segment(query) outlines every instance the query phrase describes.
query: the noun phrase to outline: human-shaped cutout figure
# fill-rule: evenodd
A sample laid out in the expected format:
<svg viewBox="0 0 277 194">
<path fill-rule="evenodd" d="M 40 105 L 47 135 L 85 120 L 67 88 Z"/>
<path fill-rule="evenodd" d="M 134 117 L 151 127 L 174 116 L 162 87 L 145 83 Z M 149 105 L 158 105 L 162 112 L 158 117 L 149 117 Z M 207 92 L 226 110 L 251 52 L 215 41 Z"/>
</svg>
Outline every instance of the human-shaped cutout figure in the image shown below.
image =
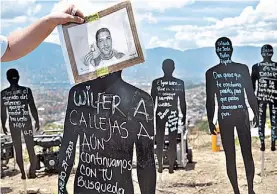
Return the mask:
<svg viewBox="0 0 277 194">
<path fill-rule="evenodd" d="M 277 136 L 277 62 L 272 61 L 273 51 L 273 47 L 270 45 L 264 45 L 261 49 L 261 54 L 263 58 L 263 61 L 254 65 L 253 64 L 251 76 L 253 84 L 254 91 L 257 89 L 256 98 L 257 96 L 259 111 L 259 116 L 258 123 L 259 135 L 261 143 L 261 151 L 265 151 L 265 129 L 266 115 L 267 105 L 269 105 L 270 114 L 271 128 L 271 150 L 274 151 L 276 150 L 275 143 Z M 256 86 L 257 83 L 257 87 Z"/>
<path fill-rule="evenodd" d="M 251 135 L 248 108 L 246 105 L 245 98 L 247 97 L 250 106 L 254 113 L 254 122 L 257 122 L 258 110 L 257 103 L 253 89 L 248 67 L 246 65 L 234 62 L 231 59 L 233 49 L 231 40 L 225 37 L 221 37 L 216 41 L 215 46 L 216 52 L 220 60 L 219 64 L 209 69 L 206 73 L 206 96 L 207 94 L 206 104 L 207 114 L 210 130 L 212 134 L 216 135 L 216 128 L 213 122 L 215 111 L 215 98 L 217 99 L 218 109 L 218 120 L 222 141 L 222 142 L 226 157 L 226 161 L 227 173 L 235 194 L 239 194 L 237 178 L 235 142 L 234 139 L 234 126 L 236 128 L 246 171 L 248 186 L 248 194 L 254 194 L 253 186 L 253 182 L 255 171 L 252 154 L 251 141 Z"/>
<path fill-rule="evenodd" d="M 8 117 L 9 123 L 9 127 L 16 155 L 16 161 L 20 169 L 22 175 L 21 178 L 26 179 L 24 168 L 24 164 L 22 152 L 22 148 L 21 133 L 23 133 L 24 138 L 27 149 L 29 156 L 30 163 L 30 167 L 28 175 L 28 178 L 36 178 L 36 165 L 37 161 L 34 149 L 33 133 L 33 129 L 32 124 L 30 113 L 30 111 L 35 121 L 35 130 L 38 131 L 39 129 L 39 119 L 37 109 L 35 105 L 34 100 L 31 89 L 18 84 L 19 80 L 19 72 L 15 69 L 9 69 L 7 72 L 7 79 L 11 86 L 1 91 L 1 120 L 4 134 L 7 134 L 6 122 Z"/>
<path fill-rule="evenodd" d="M 154 137 L 153 114 L 153 102 L 151 96 L 145 92 L 123 81 L 121 77 L 121 71 L 110 74 L 104 77 L 78 84 L 70 89 L 65 121 L 63 138 L 59 156 L 60 168 L 58 183 L 59 194 L 67 194 L 66 186 L 68 181 L 75 157 L 76 147 L 78 136 L 79 138 L 79 160 L 74 185 L 74 194 L 94 194 L 103 193 L 134 194 L 132 178 L 133 150 L 135 144 L 137 159 L 137 174 L 141 192 L 145 194 L 154 194 L 156 185 L 156 175 L 154 155 Z"/>
<path fill-rule="evenodd" d="M 185 124 L 186 116 L 186 108 L 185 93 L 184 82 L 181 80 L 176 78 L 172 75 L 175 68 L 174 60 L 167 59 L 163 61 L 162 67 L 164 74 L 164 76 L 154 80 L 152 83 L 151 95 L 155 103 L 157 103 L 156 116 L 156 140 L 157 146 L 156 151 L 158 162 L 159 167 L 158 172 L 162 174 L 163 168 L 163 158 L 164 140 L 166 123 L 168 124 L 169 138 L 169 147 L 168 151 L 169 167 L 169 173 L 174 173 L 174 164 L 176 160 L 176 153 L 178 125 L 179 115 L 178 102 L 178 98 L 180 103 L 180 108 L 183 116 L 182 119 L 183 124 Z"/>
</svg>

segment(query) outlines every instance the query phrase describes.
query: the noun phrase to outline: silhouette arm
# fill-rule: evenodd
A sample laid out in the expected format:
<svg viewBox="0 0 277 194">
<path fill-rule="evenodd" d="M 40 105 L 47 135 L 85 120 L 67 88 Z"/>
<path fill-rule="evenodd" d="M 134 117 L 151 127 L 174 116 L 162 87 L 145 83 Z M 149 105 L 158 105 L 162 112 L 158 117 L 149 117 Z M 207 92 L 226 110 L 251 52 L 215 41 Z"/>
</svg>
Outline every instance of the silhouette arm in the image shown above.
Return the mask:
<svg viewBox="0 0 277 194">
<path fill-rule="evenodd" d="M 186 117 L 186 108 L 187 110 L 186 104 L 185 89 L 184 84 L 182 81 L 182 85 L 181 87 L 182 91 L 180 95 L 180 105 L 183 116 L 183 119 L 182 120 L 185 125 Z"/>
<path fill-rule="evenodd" d="M 78 133 L 76 132 L 77 128 L 72 120 L 72 118 L 76 112 L 74 109 L 73 98 L 72 91 L 70 91 L 66 113 L 62 143 L 61 145 L 59 159 L 59 169 L 58 184 L 58 188 L 59 194 L 66 194 L 68 193 L 66 187 L 71 171 L 73 167 L 75 156 L 77 137 L 78 139 Z"/>
<path fill-rule="evenodd" d="M 139 133 L 137 134 L 137 138 L 135 144 L 136 144 L 137 162 L 137 175 L 141 193 L 146 194 L 155 194 L 156 186 L 156 171 L 154 155 L 154 134 L 153 111 L 153 104 L 152 100 L 149 95 L 149 100 L 146 101 L 147 118 L 143 116 L 143 115 L 136 118 L 139 124 Z"/>
<path fill-rule="evenodd" d="M 215 127 L 213 123 L 213 119 L 215 110 L 215 94 L 213 80 L 212 73 L 209 69 L 206 73 L 206 105 L 207 115 L 210 131 L 213 135 L 214 133 Z"/>
<path fill-rule="evenodd" d="M 258 106 L 257 101 L 253 88 L 252 80 L 251 79 L 248 68 L 249 67 L 245 66 L 244 75 L 243 74 L 244 78 L 244 85 L 247 96 L 248 101 L 250 106 L 253 111 L 255 116 L 257 117 L 258 115 Z"/>
<path fill-rule="evenodd" d="M 153 100 L 154 106 L 156 102 L 156 98 L 158 94 L 157 89 L 157 85 L 155 79 L 152 83 L 151 92 L 151 96 Z"/>
<path fill-rule="evenodd" d="M 4 133 L 6 129 L 5 123 L 6 124 L 7 119 L 6 106 L 4 104 L 3 95 L 1 91 L 1 120 L 3 131 Z"/>
<path fill-rule="evenodd" d="M 28 102 L 30 109 L 31 113 L 33 117 L 37 124 L 38 122 L 39 124 L 39 120 L 37 108 L 36 108 L 34 100 L 31 89 L 28 88 L 27 91 L 28 89 Z"/>
<path fill-rule="evenodd" d="M 256 90 L 256 82 L 258 79 L 258 74 L 256 73 L 258 73 L 256 68 L 257 68 L 255 64 L 252 68 L 251 77 L 253 87 L 254 93 Z"/>
</svg>

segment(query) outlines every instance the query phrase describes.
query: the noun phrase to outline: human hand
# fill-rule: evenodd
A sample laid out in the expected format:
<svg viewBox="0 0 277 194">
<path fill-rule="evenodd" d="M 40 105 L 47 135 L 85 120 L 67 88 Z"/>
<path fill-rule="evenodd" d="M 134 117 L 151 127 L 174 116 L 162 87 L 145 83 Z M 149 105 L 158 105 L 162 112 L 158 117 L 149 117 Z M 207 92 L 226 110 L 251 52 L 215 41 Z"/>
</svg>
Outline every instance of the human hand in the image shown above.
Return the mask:
<svg viewBox="0 0 277 194">
<path fill-rule="evenodd" d="M 68 194 L 68 192 L 66 188 L 65 188 L 63 192 L 62 192 L 59 190 L 58 194 Z"/>
<path fill-rule="evenodd" d="M 211 122 L 209 123 L 210 133 L 213 135 L 217 135 L 216 127 L 213 122 Z"/>
<path fill-rule="evenodd" d="M 255 115 L 252 122 L 253 123 L 253 127 L 256 128 L 258 125 L 258 116 Z"/>
<path fill-rule="evenodd" d="M 6 127 L 4 125 L 3 127 L 3 131 L 5 135 L 8 135 L 8 131 Z"/>
<path fill-rule="evenodd" d="M 182 125 L 186 125 L 186 120 L 184 116 L 181 120 L 182 124 Z"/>
<path fill-rule="evenodd" d="M 91 44 L 89 48 L 89 53 L 85 55 L 84 60 L 83 58 L 84 64 L 87 66 L 91 66 L 89 65 L 95 66 L 95 62 L 94 59 L 96 59 L 99 55 L 97 51 L 96 52 L 96 48 L 94 44 Z"/>
<path fill-rule="evenodd" d="M 99 55 L 99 53 L 96 48 L 97 48 L 95 44 L 96 43 L 92 43 L 90 46 L 90 51 L 92 54 L 94 59 L 98 57 Z"/>
<path fill-rule="evenodd" d="M 84 16 L 82 12 L 73 5 L 68 5 L 62 4 L 64 5 L 62 6 L 66 8 L 64 8 L 59 11 L 54 12 L 48 15 L 49 19 L 54 22 L 56 26 L 59 25 L 61 25 L 72 22 L 75 23 L 84 23 Z"/>
<path fill-rule="evenodd" d="M 35 130 L 38 131 L 39 131 L 40 127 L 38 120 L 35 124 Z"/>
</svg>

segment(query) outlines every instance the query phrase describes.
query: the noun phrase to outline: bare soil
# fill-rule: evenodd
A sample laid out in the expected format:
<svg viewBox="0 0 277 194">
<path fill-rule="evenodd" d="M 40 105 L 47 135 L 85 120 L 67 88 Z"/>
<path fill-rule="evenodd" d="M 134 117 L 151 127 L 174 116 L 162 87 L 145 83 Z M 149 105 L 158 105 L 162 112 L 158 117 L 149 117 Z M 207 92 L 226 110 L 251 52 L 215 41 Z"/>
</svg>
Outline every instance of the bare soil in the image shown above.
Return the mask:
<svg viewBox="0 0 277 194">
<path fill-rule="evenodd" d="M 194 163 L 188 164 L 186 168 L 176 170 L 174 174 L 169 174 L 166 168 L 162 174 L 157 173 L 157 181 L 156 194 L 183 194 L 187 193 L 194 194 L 229 194 L 233 193 L 232 188 L 227 176 L 225 165 L 225 156 L 223 151 L 213 153 L 211 150 L 210 136 L 203 133 L 197 133 L 199 134 L 190 135 L 189 145 L 193 150 L 193 157 Z M 265 153 L 265 173 L 263 177 L 260 176 L 261 168 L 261 153 L 259 150 L 259 141 L 256 137 L 252 139 L 253 154 L 256 170 L 255 175 L 254 186 L 256 194 L 277 194 L 277 152 L 270 152 L 270 146 L 269 139 L 267 139 L 267 147 Z M 37 189 L 40 188 L 44 193 L 53 194 L 57 194 L 57 175 L 46 175 L 42 173 L 34 180 L 27 180 L 27 189 L 33 188 Z M 20 174 L 17 170 L 13 172 L 7 172 L 7 176 L 1 179 L 1 194 L 18 194 L 22 192 L 24 188 L 23 182 L 20 178 Z M 238 141 L 236 142 L 237 164 L 239 186 L 242 194 L 247 194 L 247 185 L 244 166 Z M 134 168 L 133 173 L 133 178 L 135 190 L 135 194 L 140 194 L 139 188 L 136 175 L 136 171 Z M 67 186 L 69 193 L 72 193 L 74 174 L 72 174 Z M 10 165 L 12 165 L 14 161 L 10 161 Z"/>
</svg>

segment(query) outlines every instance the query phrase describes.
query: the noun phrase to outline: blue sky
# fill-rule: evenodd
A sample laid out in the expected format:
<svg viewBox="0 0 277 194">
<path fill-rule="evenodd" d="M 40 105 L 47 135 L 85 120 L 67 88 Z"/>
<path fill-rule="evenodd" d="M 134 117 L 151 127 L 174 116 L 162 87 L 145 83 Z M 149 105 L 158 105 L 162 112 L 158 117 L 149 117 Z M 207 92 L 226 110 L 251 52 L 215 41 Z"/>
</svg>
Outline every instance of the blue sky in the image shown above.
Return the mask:
<svg viewBox="0 0 277 194">
<path fill-rule="evenodd" d="M 135 17 L 138 24 L 143 43 L 145 48 L 166 47 L 183 50 L 209 46 L 213 46 L 216 39 L 221 36 L 226 36 L 230 37 L 234 45 L 249 45 L 260 46 L 267 43 L 277 46 L 277 0 L 250 0 L 246 1 L 240 0 L 217 1 L 197 0 L 132 0 L 133 6 L 135 10 Z M 26 27 L 31 23 L 60 7 L 59 1 L 23 0 L 14 1 L 1 0 L 1 34 L 7 35 L 11 32 Z M 95 12 L 114 4 L 119 1 L 79 0 L 68 0 L 79 8 L 87 15 Z M 59 44 L 58 34 L 56 29 L 45 41 Z"/>
</svg>

